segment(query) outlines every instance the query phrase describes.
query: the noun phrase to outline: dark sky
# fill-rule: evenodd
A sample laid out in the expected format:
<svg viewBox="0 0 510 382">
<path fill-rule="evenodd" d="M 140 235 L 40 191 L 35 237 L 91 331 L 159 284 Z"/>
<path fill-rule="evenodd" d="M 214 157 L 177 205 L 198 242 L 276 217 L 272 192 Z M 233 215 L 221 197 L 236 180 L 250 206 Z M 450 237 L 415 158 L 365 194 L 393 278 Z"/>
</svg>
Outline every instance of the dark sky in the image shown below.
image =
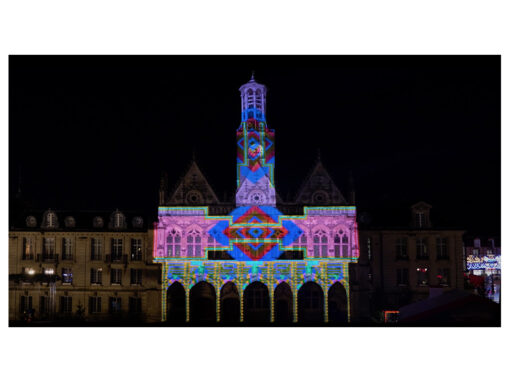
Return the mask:
<svg viewBox="0 0 510 382">
<path fill-rule="evenodd" d="M 498 234 L 500 230 L 501 189 L 500 64 L 500 56 L 104 56 L 11 56 L 9 63 L 10 118 L 9 139 L 9 187 L 11 204 L 18 185 L 18 170 L 21 166 L 23 194 L 35 208 L 74 209 L 142 209 L 156 212 L 159 181 L 162 168 L 167 171 L 171 185 L 184 173 L 195 149 L 197 161 L 220 198 L 235 191 L 235 131 L 240 121 L 239 86 L 248 81 L 254 69 L 257 81 L 268 86 L 267 115 L 269 126 L 276 130 L 276 187 L 281 196 L 293 195 L 313 166 L 319 147 L 323 162 L 346 197 L 348 175 L 351 170 L 355 179 L 358 206 L 361 211 L 403 209 L 420 200 L 430 203 L 439 223 L 468 229 L 470 233 Z"/>
</svg>

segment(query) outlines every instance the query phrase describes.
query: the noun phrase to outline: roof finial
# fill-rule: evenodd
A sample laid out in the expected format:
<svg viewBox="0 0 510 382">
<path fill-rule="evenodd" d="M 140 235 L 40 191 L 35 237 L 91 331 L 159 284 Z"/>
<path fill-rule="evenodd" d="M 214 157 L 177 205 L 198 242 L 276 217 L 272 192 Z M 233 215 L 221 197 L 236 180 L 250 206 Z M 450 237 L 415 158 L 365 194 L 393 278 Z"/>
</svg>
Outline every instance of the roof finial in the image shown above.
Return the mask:
<svg viewBox="0 0 510 382">
<path fill-rule="evenodd" d="M 255 81 L 254 75 L 255 71 L 253 70 L 252 69 L 252 73 L 250 81 L 254 81 L 253 82 Z"/>
<path fill-rule="evenodd" d="M 317 161 L 320 162 L 321 160 L 321 152 L 320 148 L 318 148 L 317 153 Z"/>
<path fill-rule="evenodd" d="M 192 149 L 192 161 L 195 162 L 196 160 L 196 153 L 195 146 L 193 146 Z"/>
</svg>

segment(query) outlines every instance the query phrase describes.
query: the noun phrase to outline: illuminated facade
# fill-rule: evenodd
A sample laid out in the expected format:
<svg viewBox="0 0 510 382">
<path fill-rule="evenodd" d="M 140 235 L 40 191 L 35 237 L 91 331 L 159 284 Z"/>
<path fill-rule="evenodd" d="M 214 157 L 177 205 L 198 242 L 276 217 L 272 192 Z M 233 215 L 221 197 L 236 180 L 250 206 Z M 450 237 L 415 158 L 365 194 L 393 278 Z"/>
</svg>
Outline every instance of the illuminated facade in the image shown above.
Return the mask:
<svg viewBox="0 0 510 382">
<path fill-rule="evenodd" d="M 256 82 L 252 76 L 251 80 L 241 87 L 241 123 L 237 131 L 237 186 L 235 206 L 220 202 L 194 162 L 180 185 L 167 197 L 163 186 L 160 191 L 159 221 L 155 224 L 153 261 L 162 264 L 162 294 L 161 303 L 162 321 L 271 322 L 348 322 L 350 318 L 349 289 L 349 264 L 358 260 L 358 235 L 355 207 L 347 204 L 337 188 L 327 178 L 321 164 L 317 164 L 314 173 L 324 189 L 313 191 L 309 184 L 302 189 L 294 205 L 281 208 L 274 181 L 275 157 L 275 132 L 268 127 L 266 119 L 266 87 Z"/>
</svg>

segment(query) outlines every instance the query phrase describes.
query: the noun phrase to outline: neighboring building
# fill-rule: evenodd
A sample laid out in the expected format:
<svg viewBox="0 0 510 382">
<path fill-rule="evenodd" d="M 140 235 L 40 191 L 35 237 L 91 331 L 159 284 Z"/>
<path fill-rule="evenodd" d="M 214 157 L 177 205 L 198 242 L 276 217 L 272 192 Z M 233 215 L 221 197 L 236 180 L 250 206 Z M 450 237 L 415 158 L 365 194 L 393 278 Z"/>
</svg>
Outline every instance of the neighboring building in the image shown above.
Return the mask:
<svg viewBox="0 0 510 382">
<path fill-rule="evenodd" d="M 36 320 L 77 320 L 96 321 L 101 320 L 154 322 L 160 320 L 160 265 L 152 263 L 152 229 L 148 229 L 148 221 L 138 214 L 126 214 L 118 210 L 108 213 L 91 211 L 72 213 L 48 210 L 21 214 L 20 219 L 13 222 L 9 234 L 9 321 L 19 321 L 30 315 Z"/>
<path fill-rule="evenodd" d="M 356 316 L 363 320 L 381 318 L 381 312 L 388 310 L 392 311 L 410 303 L 427 298 L 436 291 L 434 287 L 439 287 L 446 291 L 454 289 L 464 289 L 462 230 L 434 227 L 430 218 L 431 205 L 421 202 L 411 206 L 411 224 L 406 227 L 391 228 L 387 227 L 370 227 L 365 223 L 360 230 L 360 256 L 358 264 L 352 266 L 355 276 L 351 278 L 353 293 L 353 304 L 357 307 Z"/>
<path fill-rule="evenodd" d="M 175 322 L 201 321 L 229 323 L 250 322 L 255 323 L 326 322 L 347 323 L 351 315 L 348 265 L 358 259 L 358 238 L 355 206 L 347 202 L 319 160 L 301 188 L 295 200 L 284 202 L 277 193 L 274 181 L 275 147 L 275 131 L 268 128 L 265 116 L 266 104 L 266 87 L 252 79 L 241 87 L 241 123 L 237 131 L 237 189 L 235 201 L 220 201 L 194 160 L 186 173 L 173 190 L 169 190 L 166 176 L 161 177 L 159 220 L 155 236 L 154 261 L 162 264 L 161 320 Z"/>
<path fill-rule="evenodd" d="M 500 303 L 501 273 L 501 248 L 496 243 L 494 238 L 490 238 L 483 240 L 479 237 L 472 239 L 465 239 L 464 258 L 464 269 L 468 274 L 469 286 L 475 288 L 479 294 L 488 298 L 495 302 Z"/>
</svg>

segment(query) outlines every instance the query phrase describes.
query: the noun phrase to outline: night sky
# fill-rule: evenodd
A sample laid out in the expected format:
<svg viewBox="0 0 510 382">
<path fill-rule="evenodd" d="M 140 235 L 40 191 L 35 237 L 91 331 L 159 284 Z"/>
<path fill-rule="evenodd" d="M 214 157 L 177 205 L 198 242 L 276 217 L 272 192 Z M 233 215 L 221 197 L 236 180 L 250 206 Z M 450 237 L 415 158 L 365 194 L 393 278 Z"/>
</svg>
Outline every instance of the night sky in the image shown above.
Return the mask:
<svg viewBox="0 0 510 382">
<path fill-rule="evenodd" d="M 267 116 L 269 127 L 276 130 L 276 191 L 285 199 L 294 196 L 305 177 L 312 170 L 319 148 L 323 162 L 344 195 L 348 198 L 348 177 L 351 170 L 355 181 L 357 204 L 360 211 L 377 214 L 384 210 L 390 222 L 393 211 L 406 209 L 421 199 L 432 205 L 432 223 L 466 229 L 468 233 L 498 235 L 500 230 L 501 198 L 500 56 L 494 56 L 86 56 L 11 56 L 9 62 L 9 194 L 11 207 L 17 190 L 20 168 L 22 193 L 35 209 L 141 209 L 153 214 L 157 211 L 160 171 L 167 170 L 171 187 L 184 174 L 195 150 L 197 161 L 219 198 L 235 193 L 235 131 L 240 122 L 240 86 L 248 81 L 254 69 L 257 81 L 268 86 Z"/>
</svg>

